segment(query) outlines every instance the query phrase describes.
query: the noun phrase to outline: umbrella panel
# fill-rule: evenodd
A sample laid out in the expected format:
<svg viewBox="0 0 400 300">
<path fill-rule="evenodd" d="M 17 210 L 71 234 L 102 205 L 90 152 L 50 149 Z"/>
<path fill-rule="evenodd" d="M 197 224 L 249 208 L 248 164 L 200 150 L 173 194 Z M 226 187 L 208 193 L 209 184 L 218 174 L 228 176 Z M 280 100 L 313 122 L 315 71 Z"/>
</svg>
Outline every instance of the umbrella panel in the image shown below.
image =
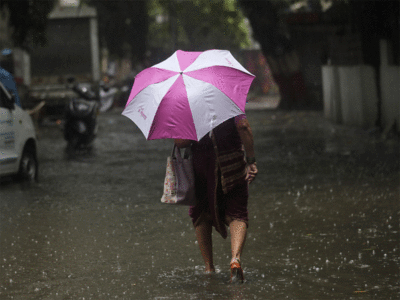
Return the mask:
<svg viewBox="0 0 400 300">
<path fill-rule="evenodd" d="M 152 67 L 147 69 L 146 69 L 139 73 L 135 78 L 134 84 L 127 102 L 126 107 L 133 99 L 137 95 L 145 88 L 151 85 L 162 82 L 175 75 L 180 74 L 177 72 L 171 71 Z"/>
<path fill-rule="evenodd" d="M 196 131 L 192 115 L 191 107 L 189 106 L 188 97 L 182 76 L 179 76 L 163 98 L 159 105 L 151 126 L 148 138 L 149 140 L 153 139 L 174 138 L 197 139 Z"/>
<path fill-rule="evenodd" d="M 221 66 L 215 66 L 202 69 L 185 73 L 183 73 L 187 75 L 199 80 L 212 84 L 226 95 L 244 112 L 245 108 L 246 100 L 249 89 L 254 77 L 238 70 Z"/>
<path fill-rule="evenodd" d="M 146 138 L 148 138 L 152 123 L 158 107 L 162 100 L 176 80 L 179 75 L 176 75 L 166 80 L 149 86 L 148 86 L 139 92 L 132 101 L 127 104 L 122 114 L 123 115 L 131 119 L 139 128 L 142 132 Z"/>
<path fill-rule="evenodd" d="M 180 69 L 182 71 L 183 71 L 195 61 L 202 52 L 190 52 L 179 50 L 175 52 L 179 63 Z"/>
<path fill-rule="evenodd" d="M 196 137 L 190 139 L 195 140 L 199 140 L 211 130 L 223 122 L 244 112 L 227 96 L 217 88 L 211 84 L 185 75 L 182 75 L 187 89 L 188 99 L 196 129 Z"/>
</svg>

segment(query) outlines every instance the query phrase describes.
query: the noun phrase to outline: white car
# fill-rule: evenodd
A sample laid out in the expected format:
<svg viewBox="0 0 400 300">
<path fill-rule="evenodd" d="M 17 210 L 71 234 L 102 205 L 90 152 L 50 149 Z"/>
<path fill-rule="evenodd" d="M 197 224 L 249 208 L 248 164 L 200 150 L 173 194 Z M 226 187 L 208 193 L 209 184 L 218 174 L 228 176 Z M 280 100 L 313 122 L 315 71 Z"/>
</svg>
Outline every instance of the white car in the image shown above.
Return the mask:
<svg viewBox="0 0 400 300">
<path fill-rule="evenodd" d="M 37 180 L 38 176 L 37 143 L 34 125 L 30 116 L 27 112 L 15 104 L 13 95 L 10 94 L 0 81 L 0 176 L 17 174 L 22 179 L 32 181 Z"/>
</svg>

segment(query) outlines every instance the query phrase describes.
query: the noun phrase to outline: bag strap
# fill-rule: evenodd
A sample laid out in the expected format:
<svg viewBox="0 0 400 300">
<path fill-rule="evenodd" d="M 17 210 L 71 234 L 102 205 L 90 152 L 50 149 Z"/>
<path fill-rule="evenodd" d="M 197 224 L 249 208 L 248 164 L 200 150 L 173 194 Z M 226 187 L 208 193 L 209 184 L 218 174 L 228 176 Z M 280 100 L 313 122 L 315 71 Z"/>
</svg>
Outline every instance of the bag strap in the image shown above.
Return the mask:
<svg viewBox="0 0 400 300">
<path fill-rule="evenodd" d="M 172 149 L 171 157 L 173 158 L 177 157 L 175 155 L 175 149 L 176 147 L 175 142 Z"/>
<path fill-rule="evenodd" d="M 181 156 L 181 152 L 179 148 L 177 147 L 175 143 L 174 144 L 171 156 L 172 158 L 176 158 L 176 153 L 180 156 Z M 184 159 L 188 159 L 192 154 L 191 146 L 185 148 L 184 156 L 183 157 Z"/>
<path fill-rule="evenodd" d="M 179 148 L 174 144 L 172 151 L 171 157 L 174 159 L 176 159 L 177 156 L 181 157 L 181 153 Z"/>
<path fill-rule="evenodd" d="M 192 154 L 191 146 L 190 146 L 186 148 L 185 147 L 184 158 L 185 159 L 189 159 L 189 158 Z"/>
</svg>

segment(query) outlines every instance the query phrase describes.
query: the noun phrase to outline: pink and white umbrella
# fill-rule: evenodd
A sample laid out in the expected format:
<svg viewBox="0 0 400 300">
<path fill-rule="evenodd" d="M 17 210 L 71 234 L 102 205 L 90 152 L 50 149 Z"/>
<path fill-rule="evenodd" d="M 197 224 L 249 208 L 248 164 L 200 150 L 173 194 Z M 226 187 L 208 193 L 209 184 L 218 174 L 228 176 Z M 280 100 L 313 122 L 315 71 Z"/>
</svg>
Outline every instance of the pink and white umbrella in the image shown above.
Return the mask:
<svg viewBox="0 0 400 300">
<path fill-rule="evenodd" d="M 199 140 L 211 130 L 223 122 L 233 117 L 244 113 L 247 95 L 254 76 L 249 72 L 226 50 L 210 50 L 202 52 L 187 52 L 179 50 L 164 61 L 144 70 L 137 75 L 125 108 L 122 114 L 134 121 L 148 140 L 168 138 Z"/>
</svg>

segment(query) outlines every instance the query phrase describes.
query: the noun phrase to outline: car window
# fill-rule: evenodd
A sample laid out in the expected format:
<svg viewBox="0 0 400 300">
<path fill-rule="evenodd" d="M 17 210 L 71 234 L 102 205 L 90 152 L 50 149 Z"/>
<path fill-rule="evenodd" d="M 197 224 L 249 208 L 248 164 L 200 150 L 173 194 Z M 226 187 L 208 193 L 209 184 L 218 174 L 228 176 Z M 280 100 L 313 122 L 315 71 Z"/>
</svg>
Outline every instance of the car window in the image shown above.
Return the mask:
<svg viewBox="0 0 400 300">
<path fill-rule="evenodd" d="M 10 100 L 11 100 L 12 96 L 11 95 L 0 81 L 0 107 L 6 107 L 6 103 L 7 99 Z"/>
</svg>

